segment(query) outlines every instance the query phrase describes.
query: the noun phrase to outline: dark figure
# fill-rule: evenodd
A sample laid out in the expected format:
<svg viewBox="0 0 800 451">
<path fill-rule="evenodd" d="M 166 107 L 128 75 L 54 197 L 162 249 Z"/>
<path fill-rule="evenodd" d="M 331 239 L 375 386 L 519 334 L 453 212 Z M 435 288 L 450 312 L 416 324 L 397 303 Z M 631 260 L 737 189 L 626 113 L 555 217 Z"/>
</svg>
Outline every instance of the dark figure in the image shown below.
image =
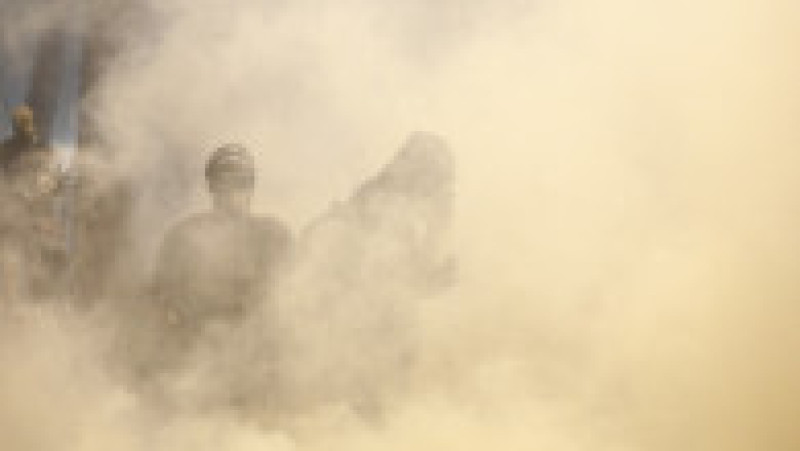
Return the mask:
<svg viewBox="0 0 800 451">
<path fill-rule="evenodd" d="M 71 223 L 70 250 L 70 288 L 74 304 L 82 309 L 127 307 L 130 303 L 126 302 L 140 290 L 142 276 L 136 272 L 131 254 L 133 247 L 133 222 L 134 184 L 122 174 L 114 161 L 102 153 L 87 147 L 74 156 L 69 184 L 64 188 L 69 190 L 67 206 Z"/>
<path fill-rule="evenodd" d="M 287 263 L 290 247 L 290 235 L 286 227 L 276 219 L 251 215 L 251 203 L 255 182 L 255 169 L 252 155 L 240 145 L 226 145 L 215 151 L 208 161 L 205 173 L 214 206 L 210 211 L 194 215 L 176 225 L 168 232 L 160 250 L 153 286 L 156 307 L 165 324 L 166 337 L 158 346 L 161 359 L 157 364 L 157 371 L 184 368 L 199 342 L 220 330 L 234 330 L 249 316 L 256 313 L 268 317 L 277 277 Z M 223 396 L 244 397 L 248 394 L 227 393 Z M 276 332 L 277 323 L 265 325 Z M 231 399 L 211 402 L 239 402 Z"/>
<path fill-rule="evenodd" d="M 13 112 L 13 136 L 0 147 L 0 246 L 0 270 L 3 276 L 4 294 L 5 299 L 51 297 L 58 294 L 66 264 L 66 253 L 63 226 L 57 215 L 55 205 L 61 183 L 53 161 L 53 151 L 42 145 L 37 135 L 32 111 L 26 106 L 19 106 Z"/>
<path fill-rule="evenodd" d="M 36 130 L 33 112 L 27 105 L 20 105 L 13 110 L 12 115 L 12 136 L 1 145 L 0 150 L 0 168 L 5 174 L 9 172 L 18 160 L 21 155 L 25 153 L 42 149 L 41 142 Z"/>
<path fill-rule="evenodd" d="M 443 139 L 433 134 L 420 132 L 412 135 L 393 159 L 375 176 L 360 185 L 350 199 L 335 205 L 307 229 L 302 238 L 293 284 L 297 296 L 292 317 L 297 323 L 293 331 L 314 330 L 314 334 L 300 334 L 294 339 L 299 349 L 290 353 L 297 366 L 295 398 L 301 409 L 309 404 L 344 403 L 366 418 L 379 420 L 383 402 L 406 384 L 416 354 L 415 333 L 416 305 L 439 294 L 453 283 L 456 264 L 448 242 L 452 212 L 454 173 L 452 154 Z"/>
</svg>

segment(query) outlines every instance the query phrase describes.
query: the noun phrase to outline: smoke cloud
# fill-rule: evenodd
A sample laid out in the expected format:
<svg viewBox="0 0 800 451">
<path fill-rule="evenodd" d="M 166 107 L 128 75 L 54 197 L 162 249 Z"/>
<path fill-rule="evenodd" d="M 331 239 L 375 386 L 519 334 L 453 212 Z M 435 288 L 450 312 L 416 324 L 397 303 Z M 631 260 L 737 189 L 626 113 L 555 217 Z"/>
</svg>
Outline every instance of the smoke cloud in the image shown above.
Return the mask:
<svg viewBox="0 0 800 451">
<path fill-rule="evenodd" d="M 179 217 L 204 206 L 202 166 L 210 149 L 225 142 L 242 142 L 256 154 L 259 166 L 258 210 L 287 220 L 298 236 L 333 203 L 346 200 L 361 182 L 379 171 L 412 130 L 433 130 L 447 138 L 457 166 L 453 242 L 458 258 L 458 282 L 451 290 L 415 302 L 420 360 L 407 388 L 391 402 L 380 424 L 368 424 L 334 403 L 268 428 L 242 419 L 232 412 L 170 416 L 121 386 L 108 370 L 109 332 L 103 320 L 32 308 L 3 333 L 0 394 L 0 440 L 8 450 L 119 450 L 405 449 L 702 450 L 798 449 L 798 381 L 797 273 L 800 269 L 796 172 L 800 135 L 794 122 L 798 108 L 797 6 L 794 2 L 748 0 L 689 2 L 582 1 L 283 1 L 145 0 L 118 4 L 86 3 L 109 27 L 119 48 L 89 92 L 89 119 L 136 192 L 128 270 L 133 279 L 145 278 L 164 230 Z M 258 347 L 257 319 L 212 353 L 199 357 L 200 367 L 178 383 L 196 397 L 213 391 L 220 374 L 246 377 L 251 370 L 251 350 Z M 37 33 L 70 2 L 2 2 L 4 37 L 7 12 L 17 15 L 11 47 Z M 314 278 L 280 300 L 293 306 L 314 289 Z M 316 337 L 314 323 L 299 323 L 291 334 Z"/>
</svg>

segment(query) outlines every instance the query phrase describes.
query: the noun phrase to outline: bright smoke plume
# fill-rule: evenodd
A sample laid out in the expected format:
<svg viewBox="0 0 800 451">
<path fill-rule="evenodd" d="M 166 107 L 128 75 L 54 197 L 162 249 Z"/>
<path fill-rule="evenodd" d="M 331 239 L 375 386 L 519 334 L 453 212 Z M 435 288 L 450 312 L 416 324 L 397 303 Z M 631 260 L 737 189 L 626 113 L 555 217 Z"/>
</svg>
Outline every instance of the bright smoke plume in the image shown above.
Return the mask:
<svg viewBox="0 0 800 451">
<path fill-rule="evenodd" d="M 106 330 L 76 326 L 83 320 L 48 314 L 22 320 L 4 336 L 0 427 L 7 450 L 397 449 L 710 450 L 797 450 L 798 382 L 797 273 L 800 269 L 796 172 L 800 139 L 794 122 L 800 101 L 796 88 L 799 7 L 794 2 L 749 0 L 689 2 L 580 1 L 209 1 L 131 2 L 134 13 L 118 18 L 118 53 L 90 92 L 93 119 L 105 146 L 114 150 L 137 188 L 133 274 L 144 273 L 164 229 L 171 221 L 202 204 L 200 168 L 208 151 L 220 142 L 241 141 L 256 152 L 260 163 L 259 208 L 285 218 L 299 231 L 335 201 L 343 199 L 384 164 L 412 129 L 435 130 L 448 138 L 457 162 L 455 240 L 459 283 L 445 295 L 419 303 L 422 356 L 412 391 L 394 405 L 381 426 L 366 425 L 332 408 L 301 419 L 290 430 L 263 431 L 232 416 L 161 418 L 107 379 L 94 351 Z M 28 19 L 58 17 L 59 1 L 21 8 Z M 299 324 L 291 333 L 315 335 L 314 327 Z M 4 1 L 2 9 L 15 12 L 21 3 Z M 41 22 L 26 19 L 30 31 L 41 31 Z M 109 4 L 90 4 L 100 14 Z"/>
</svg>

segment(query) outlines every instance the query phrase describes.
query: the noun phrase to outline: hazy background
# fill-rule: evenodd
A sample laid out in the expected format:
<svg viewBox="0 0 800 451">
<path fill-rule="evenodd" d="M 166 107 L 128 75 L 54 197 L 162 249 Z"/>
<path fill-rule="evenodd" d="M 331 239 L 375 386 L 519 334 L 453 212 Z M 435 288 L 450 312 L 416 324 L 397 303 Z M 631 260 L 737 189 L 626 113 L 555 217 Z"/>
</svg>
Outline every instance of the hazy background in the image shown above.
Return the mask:
<svg viewBox="0 0 800 451">
<path fill-rule="evenodd" d="M 798 154 L 800 6 L 789 0 L 613 1 L 255 1 L 171 0 L 139 3 L 136 16 L 119 19 L 118 32 L 124 51 L 112 61 L 90 94 L 101 134 L 140 185 L 136 218 L 141 254 L 133 257 L 146 266 L 165 226 L 203 204 L 201 165 L 215 144 L 240 140 L 257 154 L 260 173 L 257 210 L 283 217 L 296 231 L 386 162 L 411 130 L 428 129 L 444 134 L 454 148 L 458 166 L 456 240 L 461 283 L 444 298 L 423 304 L 424 363 L 417 389 L 378 430 L 338 420 L 312 420 L 299 444 L 278 432 L 267 434 L 227 419 L 174 419 L 165 426 L 105 380 L 92 356 L 94 339 L 68 319 L 22 320 L 20 330 L 3 339 L 0 431 L 11 450 L 181 449 L 359 449 L 658 450 L 795 450 L 800 444 L 795 420 L 800 417 L 798 272 L 800 268 Z M 3 2 L 1 25 L 21 41 L 54 21 L 68 2 Z M 98 13 L 109 4 L 90 3 Z"/>
</svg>

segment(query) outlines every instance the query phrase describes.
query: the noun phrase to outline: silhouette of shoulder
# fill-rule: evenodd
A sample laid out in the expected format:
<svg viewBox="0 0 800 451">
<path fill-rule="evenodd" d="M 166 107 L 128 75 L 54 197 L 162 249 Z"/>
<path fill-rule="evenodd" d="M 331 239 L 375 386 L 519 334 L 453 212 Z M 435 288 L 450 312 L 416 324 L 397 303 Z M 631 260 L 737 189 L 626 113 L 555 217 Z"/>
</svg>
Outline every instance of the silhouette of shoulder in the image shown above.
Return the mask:
<svg viewBox="0 0 800 451">
<path fill-rule="evenodd" d="M 268 247 L 271 252 L 282 254 L 288 251 L 292 240 L 290 231 L 282 222 L 275 218 L 266 216 L 256 216 L 241 218 L 232 218 L 212 212 L 203 212 L 191 215 L 181 220 L 170 229 L 165 238 L 164 244 L 165 248 L 203 243 L 220 239 L 219 245 L 223 246 L 229 244 L 227 238 L 238 240 L 244 239 L 249 245 L 258 248 Z"/>
</svg>

